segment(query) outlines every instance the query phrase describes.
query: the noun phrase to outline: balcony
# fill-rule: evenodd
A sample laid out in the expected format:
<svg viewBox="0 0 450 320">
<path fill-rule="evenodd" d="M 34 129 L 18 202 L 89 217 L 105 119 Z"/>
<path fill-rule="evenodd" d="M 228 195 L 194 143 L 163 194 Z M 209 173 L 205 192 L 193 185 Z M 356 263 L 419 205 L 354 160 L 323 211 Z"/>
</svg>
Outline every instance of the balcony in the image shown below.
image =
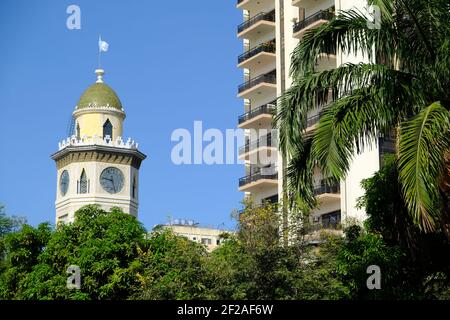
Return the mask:
<svg viewBox="0 0 450 320">
<path fill-rule="evenodd" d="M 323 214 L 319 217 L 317 217 L 317 221 L 314 221 L 311 225 L 307 227 L 307 230 L 311 232 L 327 229 L 332 229 L 336 230 L 341 228 L 341 212 L 342 211 L 339 210 L 324 214 Z"/>
<path fill-rule="evenodd" d="M 261 203 L 259 204 L 252 204 L 248 207 L 237 210 L 237 211 L 239 215 L 243 213 L 247 210 L 251 210 L 256 209 L 272 207 L 276 210 L 277 210 L 279 205 L 278 200 L 278 194 L 275 195 L 264 199 L 263 199 Z"/>
<path fill-rule="evenodd" d="M 309 117 L 307 119 L 306 126 L 306 130 L 307 132 L 315 129 L 316 124 L 319 122 L 321 114 L 321 112 L 317 114 Z"/>
<path fill-rule="evenodd" d="M 239 25 L 237 29 L 238 35 L 236 35 L 240 38 L 253 40 L 261 35 L 269 33 L 275 33 L 275 10 L 269 12 L 262 12 L 258 14 L 246 21 Z"/>
<path fill-rule="evenodd" d="M 261 137 L 255 141 L 251 142 L 247 142 L 244 146 L 240 147 L 239 152 L 239 159 L 249 159 L 252 155 L 256 158 L 260 153 L 265 152 L 265 157 L 270 157 L 272 152 L 277 152 L 276 141 L 276 136 L 272 137 L 271 133 Z"/>
<path fill-rule="evenodd" d="M 321 239 L 320 235 L 324 232 L 331 234 L 338 235 L 342 235 L 341 215 L 341 211 L 337 210 L 326 214 L 321 215 L 320 217 L 316 217 L 313 222 L 309 225 L 305 226 L 305 233 L 307 234 L 305 240 L 310 244 L 318 244 L 324 241 Z"/>
<path fill-rule="evenodd" d="M 315 65 L 315 71 L 317 72 L 321 72 L 321 71 L 334 69 L 337 67 L 337 63 L 336 48 L 334 48 L 319 54 L 317 57 Z"/>
<path fill-rule="evenodd" d="M 276 101 L 266 104 L 251 110 L 243 115 L 239 116 L 238 121 L 238 127 L 243 129 L 254 128 L 258 127 L 261 128 L 267 128 L 271 126 L 273 117 L 276 111 Z"/>
<path fill-rule="evenodd" d="M 325 183 L 323 180 L 320 185 L 314 187 L 314 194 L 316 197 L 321 203 L 329 201 L 338 200 L 340 199 L 340 184 L 336 182 L 334 183 Z"/>
<path fill-rule="evenodd" d="M 242 84 L 238 87 L 238 97 L 241 98 L 250 99 L 254 98 L 257 94 L 270 95 L 276 96 L 276 69 L 270 72 L 253 78 L 246 82 Z"/>
<path fill-rule="evenodd" d="M 276 188 L 278 185 L 278 173 L 273 170 L 263 170 L 267 168 L 261 168 L 261 169 L 251 174 L 239 179 L 239 191 L 252 192 L 261 190 L 265 188 L 272 187 Z"/>
<path fill-rule="evenodd" d="M 293 37 L 300 39 L 306 31 L 316 28 L 321 25 L 333 19 L 335 14 L 333 7 L 327 10 L 322 10 L 318 12 L 311 16 L 310 16 L 303 20 L 296 23 L 293 28 Z"/>
<path fill-rule="evenodd" d="M 301 3 L 305 1 L 306 0 L 292 0 L 292 4 L 291 2 L 292 6 L 294 6 L 301 7 Z"/>
<path fill-rule="evenodd" d="M 276 45 L 274 40 L 261 44 L 253 48 L 242 54 L 238 58 L 238 67 L 241 68 L 253 69 L 255 67 L 259 65 L 265 65 L 272 64 L 275 66 L 276 58 L 275 49 Z"/>
<path fill-rule="evenodd" d="M 379 140 L 379 146 L 380 154 L 394 154 L 396 151 L 396 139 L 397 138 L 388 136 L 386 137 L 380 137 Z"/>
<path fill-rule="evenodd" d="M 379 137 L 378 141 L 379 149 L 379 161 L 381 166 L 383 166 L 385 162 L 385 159 L 386 155 L 391 154 L 395 154 L 396 152 L 396 140 L 395 133 L 392 133 L 385 136 L 383 136 Z"/>
<path fill-rule="evenodd" d="M 236 8 L 243 10 L 247 10 L 251 12 L 257 12 L 266 11 L 268 7 L 269 8 L 273 7 L 274 3 L 273 0 L 237 0 Z"/>
</svg>

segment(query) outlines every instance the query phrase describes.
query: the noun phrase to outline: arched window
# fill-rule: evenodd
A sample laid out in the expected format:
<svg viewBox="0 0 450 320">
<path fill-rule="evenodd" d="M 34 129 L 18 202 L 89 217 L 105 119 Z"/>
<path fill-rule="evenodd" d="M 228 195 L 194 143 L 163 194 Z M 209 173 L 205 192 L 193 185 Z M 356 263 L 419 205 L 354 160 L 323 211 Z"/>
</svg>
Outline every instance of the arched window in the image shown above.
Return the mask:
<svg viewBox="0 0 450 320">
<path fill-rule="evenodd" d="M 112 139 L 113 138 L 112 133 L 113 128 L 111 123 L 108 118 L 103 126 L 103 137 L 104 139 L 107 135 L 108 136 Z"/>
<path fill-rule="evenodd" d="M 83 168 L 82 173 L 78 182 L 78 193 L 81 194 L 85 194 L 89 192 L 89 180 L 88 180 L 84 169 Z"/>
<path fill-rule="evenodd" d="M 79 141 L 80 138 L 80 128 L 79 123 L 77 123 L 76 128 L 76 136 Z"/>
<path fill-rule="evenodd" d="M 136 187 L 137 189 L 136 182 L 136 176 L 133 177 L 132 192 L 132 198 L 136 198 Z"/>
</svg>

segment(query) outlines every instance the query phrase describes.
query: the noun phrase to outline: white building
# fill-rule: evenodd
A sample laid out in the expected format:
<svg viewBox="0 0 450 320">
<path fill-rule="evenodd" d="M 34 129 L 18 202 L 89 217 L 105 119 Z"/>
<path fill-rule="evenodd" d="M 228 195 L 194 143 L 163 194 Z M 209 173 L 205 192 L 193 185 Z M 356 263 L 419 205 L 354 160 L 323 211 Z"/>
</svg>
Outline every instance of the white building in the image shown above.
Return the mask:
<svg viewBox="0 0 450 320">
<path fill-rule="evenodd" d="M 115 91 L 103 82 L 104 70 L 96 69 L 97 81 L 84 92 L 73 112 L 75 134 L 60 143 L 58 151 L 51 156 L 57 166 L 56 211 L 56 222 L 73 222 L 74 214 L 80 207 L 90 204 L 99 204 L 103 209 L 108 210 L 113 207 L 119 207 L 125 212 L 137 217 L 138 211 L 139 167 L 146 156 L 138 150 L 138 145 L 133 139 L 122 141 L 123 127 L 125 113 L 120 100 Z"/>
<path fill-rule="evenodd" d="M 243 11 L 243 23 L 238 26 L 237 35 L 243 42 L 243 54 L 238 57 L 238 67 L 243 70 L 244 82 L 238 89 L 238 97 L 242 98 L 244 103 L 244 114 L 239 117 L 238 127 L 245 129 L 247 142 L 240 152 L 241 158 L 246 159 L 245 176 L 239 180 L 239 188 L 258 205 L 264 201 L 275 202 L 282 198 L 283 179 L 282 174 L 283 163 L 275 142 L 274 131 L 268 140 L 264 136 L 272 126 L 273 113 L 276 107 L 274 102 L 291 84 L 292 80 L 289 75 L 291 54 L 301 39 L 305 31 L 319 26 L 331 19 L 340 10 L 347 10 L 353 8 L 363 10 L 368 3 L 364 0 L 237 0 L 237 8 Z M 364 211 L 356 208 L 356 201 L 363 193 L 360 183 L 362 179 L 372 176 L 380 167 L 380 151 L 377 143 L 373 148 L 355 157 L 346 179 L 335 185 L 325 185 L 321 171 L 315 172 L 315 191 L 320 206 L 312 212 L 313 222 L 327 226 L 333 226 L 349 217 L 353 217 L 362 220 L 366 217 Z M 318 60 L 317 70 L 324 70 L 337 67 L 345 62 L 361 62 L 363 58 L 355 56 L 345 56 L 337 52 L 330 57 Z M 309 114 L 307 130 L 313 130 L 319 118 L 319 111 Z M 265 161 L 268 156 L 270 160 L 270 165 Z"/>
<path fill-rule="evenodd" d="M 154 230 L 159 227 L 161 228 L 170 229 L 174 234 L 185 237 L 194 242 L 200 243 L 205 245 L 208 250 L 211 251 L 218 247 L 224 240 L 221 235 L 225 233 L 233 233 L 229 231 L 222 230 L 206 227 L 202 227 L 192 221 L 180 219 L 182 220 L 177 220 L 177 219 L 167 224 L 159 225 L 155 226 Z"/>
</svg>

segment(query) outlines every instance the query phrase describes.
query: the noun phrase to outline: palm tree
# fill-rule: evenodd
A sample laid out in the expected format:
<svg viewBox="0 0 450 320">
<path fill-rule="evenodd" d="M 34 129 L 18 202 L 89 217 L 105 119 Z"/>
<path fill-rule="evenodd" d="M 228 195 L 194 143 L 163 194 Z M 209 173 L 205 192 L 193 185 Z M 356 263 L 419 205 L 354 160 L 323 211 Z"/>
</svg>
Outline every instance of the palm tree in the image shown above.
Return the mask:
<svg viewBox="0 0 450 320">
<path fill-rule="evenodd" d="M 395 129 L 397 138 L 396 156 L 399 173 L 399 181 L 407 208 L 417 226 L 425 232 L 433 232 L 442 226 L 442 221 L 449 221 L 448 211 L 450 150 L 450 4 L 448 0 L 369 0 L 368 4 L 378 6 L 381 12 L 381 22 L 379 28 L 371 28 L 365 14 L 356 10 L 340 12 L 328 23 L 306 33 L 292 54 L 291 74 L 294 84 L 278 99 L 279 106 L 275 121 L 279 130 L 280 150 L 288 161 L 286 170 L 287 194 L 290 203 L 312 209 L 314 204 L 312 168 L 318 166 L 326 175 L 335 180 L 343 179 L 347 174 L 353 155 L 372 145 L 379 135 Z M 355 64 L 347 63 L 333 70 L 314 72 L 314 66 L 320 53 L 337 52 L 344 54 L 357 53 L 365 56 L 365 62 Z M 316 129 L 311 133 L 305 132 L 307 112 L 321 105 L 325 106 Z M 445 224 L 446 231 L 450 236 L 450 224 Z"/>
</svg>

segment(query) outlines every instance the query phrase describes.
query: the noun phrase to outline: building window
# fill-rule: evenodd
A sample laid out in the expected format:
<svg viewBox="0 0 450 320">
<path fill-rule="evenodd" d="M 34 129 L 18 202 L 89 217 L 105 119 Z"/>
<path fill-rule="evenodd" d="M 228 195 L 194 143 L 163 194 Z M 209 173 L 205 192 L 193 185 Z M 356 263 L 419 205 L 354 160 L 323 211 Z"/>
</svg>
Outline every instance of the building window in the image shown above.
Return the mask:
<svg viewBox="0 0 450 320">
<path fill-rule="evenodd" d="M 76 128 L 76 137 L 79 141 L 80 137 L 80 128 L 79 123 L 77 123 Z"/>
<path fill-rule="evenodd" d="M 212 242 L 210 238 L 202 238 L 201 241 L 202 244 L 207 245 L 211 245 Z"/>
<path fill-rule="evenodd" d="M 270 204 L 274 204 L 278 203 L 278 194 L 271 196 L 263 199 L 262 203 L 266 202 Z"/>
<path fill-rule="evenodd" d="M 84 168 L 77 184 L 77 189 L 79 194 L 84 194 L 89 193 L 89 179 L 88 181 Z"/>
<path fill-rule="evenodd" d="M 132 197 L 135 198 L 136 198 L 136 176 L 133 177 L 132 193 Z"/>
<path fill-rule="evenodd" d="M 108 136 L 112 139 L 112 130 L 113 130 L 111 122 L 110 122 L 108 118 L 103 126 L 103 138 L 107 138 L 105 137 Z"/>
<path fill-rule="evenodd" d="M 218 238 L 216 241 L 216 245 L 220 245 L 220 240 Z"/>
</svg>

